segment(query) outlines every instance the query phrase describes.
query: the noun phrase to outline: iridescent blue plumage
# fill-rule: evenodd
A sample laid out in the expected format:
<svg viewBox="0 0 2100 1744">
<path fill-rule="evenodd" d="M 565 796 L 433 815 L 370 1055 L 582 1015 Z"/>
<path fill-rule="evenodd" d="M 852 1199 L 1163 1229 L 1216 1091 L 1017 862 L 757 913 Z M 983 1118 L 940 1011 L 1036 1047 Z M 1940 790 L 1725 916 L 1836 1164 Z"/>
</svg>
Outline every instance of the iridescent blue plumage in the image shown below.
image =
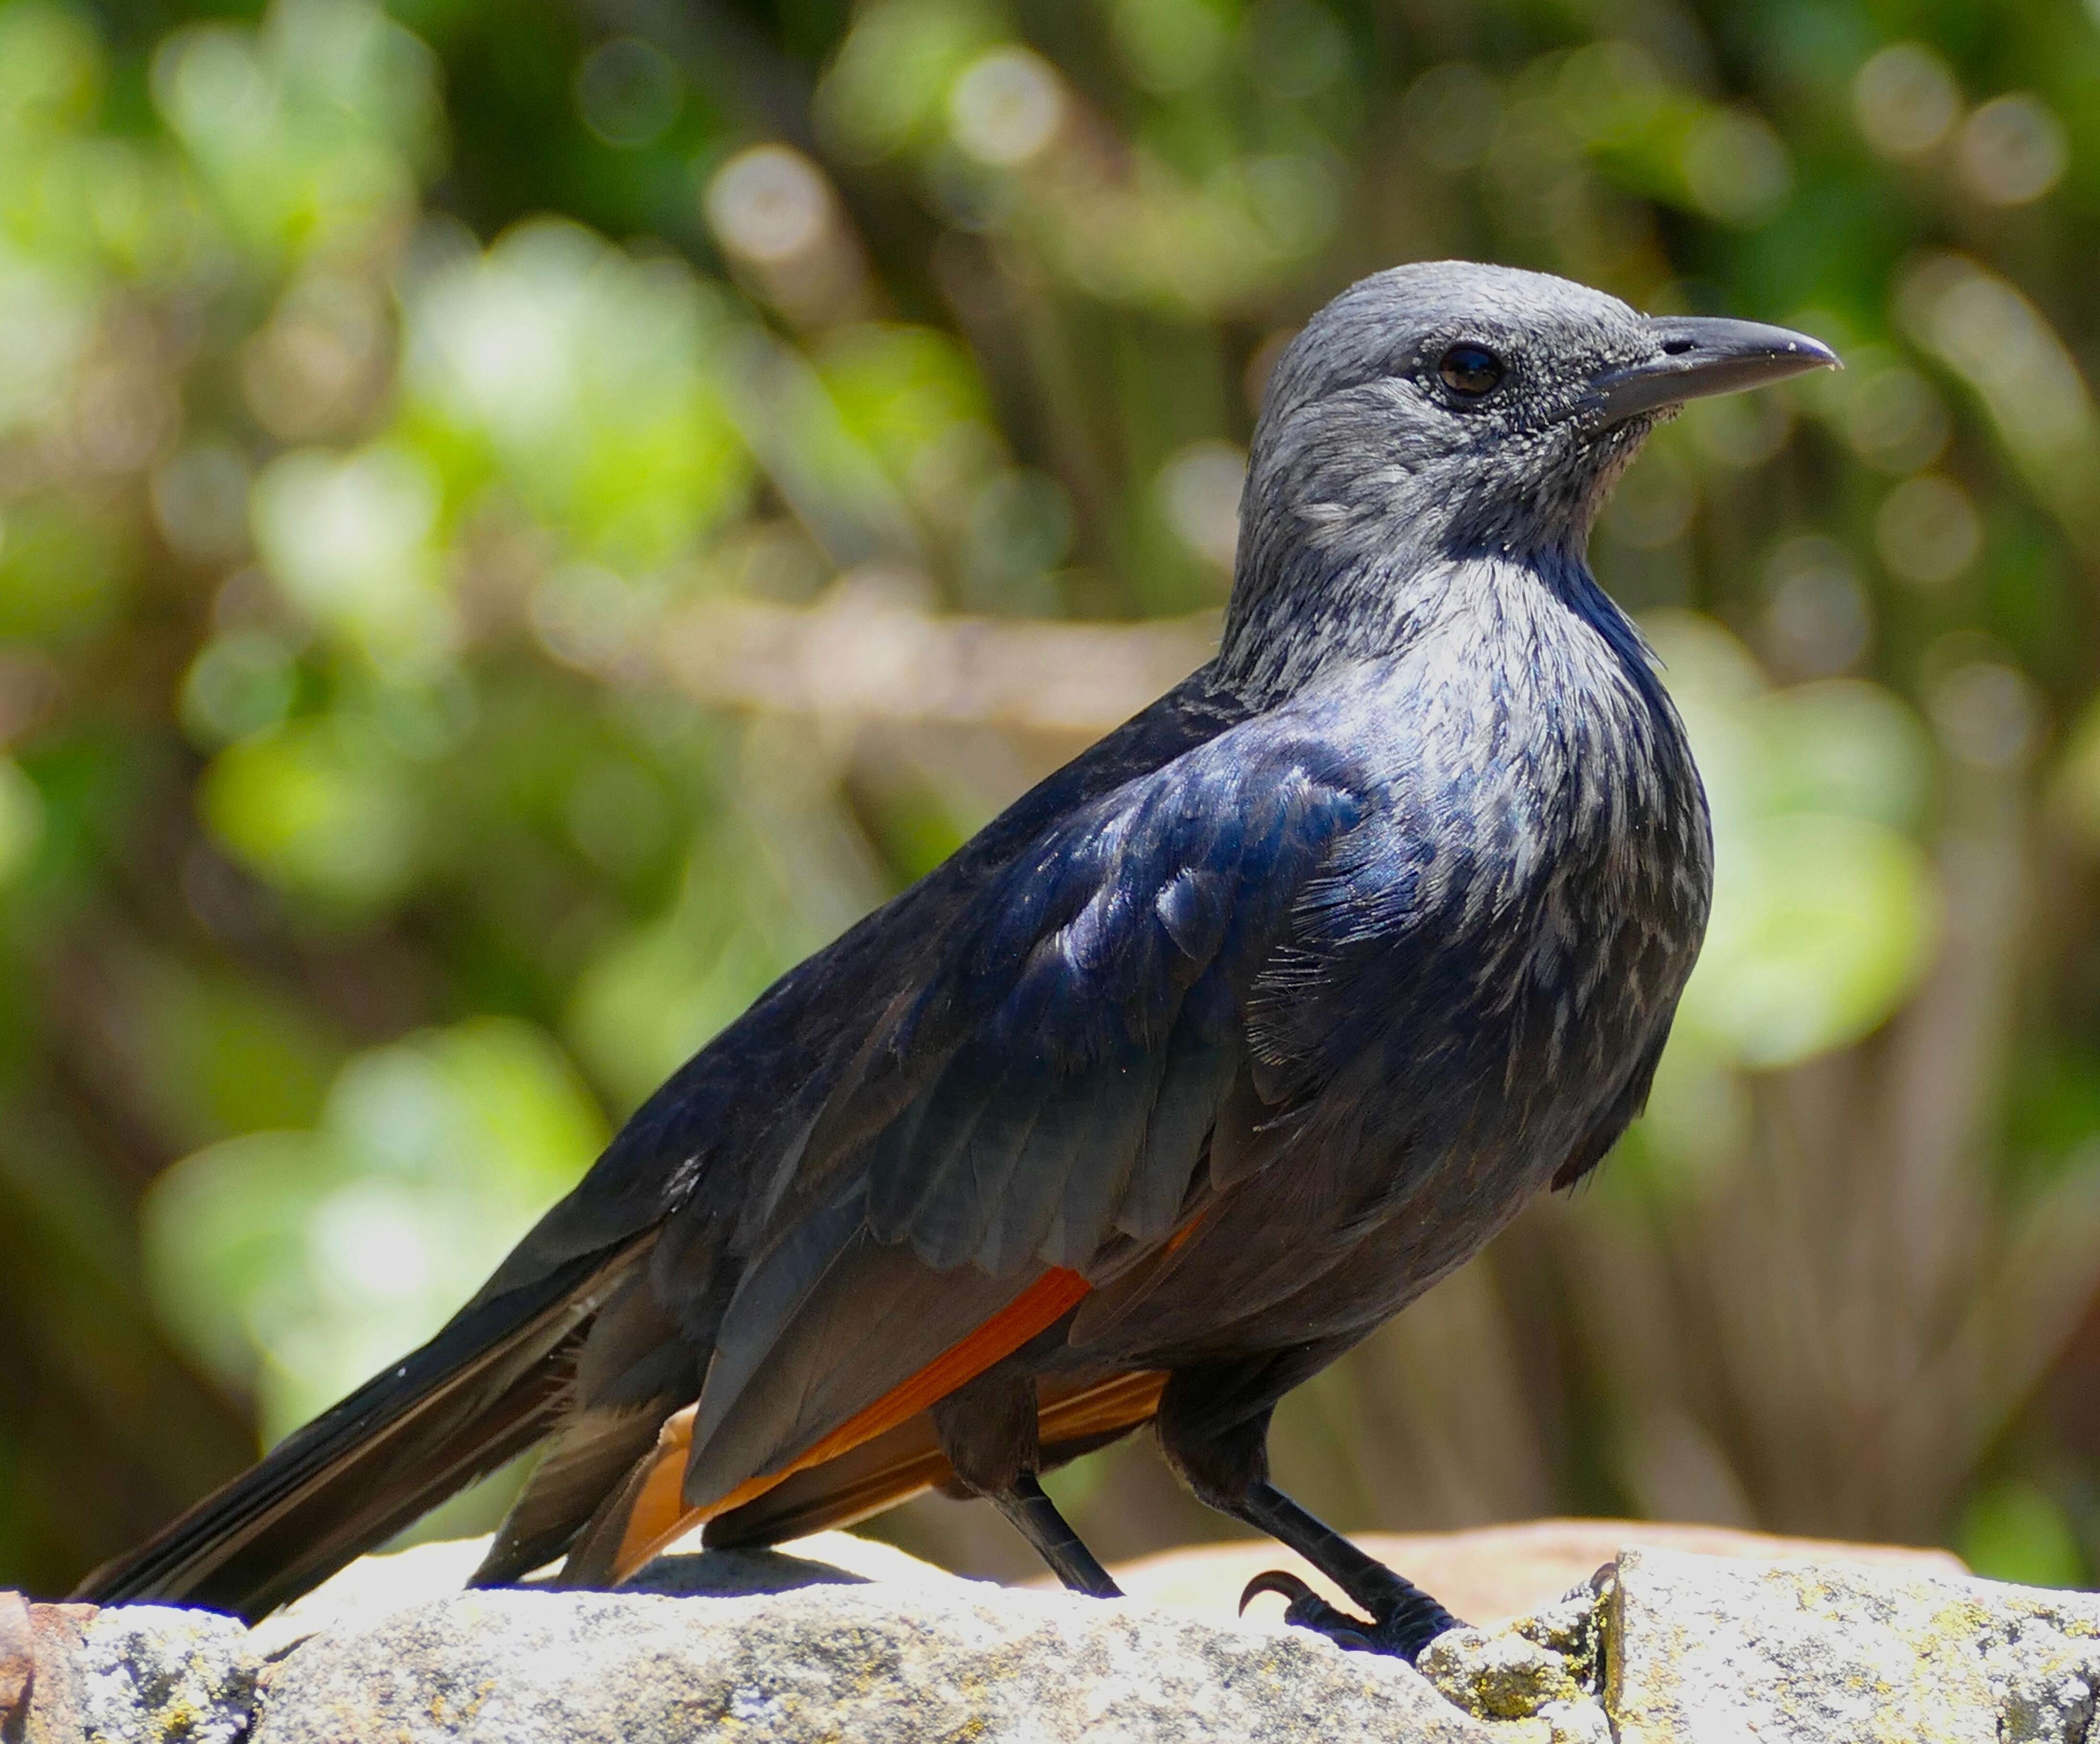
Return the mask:
<svg viewBox="0 0 2100 1744">
<path fill-rule="evenodd" d="M 571 1571 L 615 1568 L 663 1422 L 691 1408 L 683 1497 L 697 1508 L 747 1497 L 818 1449 L 825 1462 L 715 1520 L 711 1533 L 752 1541 L 845 1517 L 939 1476 L 995 1499 L 1070 1583 L 1100 1592 L 1107 1578 L 1056 1517 L 1034 1473 L 1154 1414 L 1167 1459 L 1203 1499 L 1296 1545 L 1372 1612 L 1369 1638 L 1410 1653 L 1444 1614 L 1269 1486 L 1262 1445 L 1274 1401 L 1476 1251 L 1533 1193 L 1591 1168 L 1640 1107 L 1705 921 L 1711 868 L 1704 800 L 1680 726 L 1635 630 L 1590 577 L 1583 550 L 1598 504 L 1665 405 L 1831 360 L 1812 341 L 1744 324 L 1650 321 L 1609 297 L 1535 275 L 1447 263 L 1382 273 L 1337 298 L 1286 351 L 1255 435 L 1233 595 L 1216 660 L 1023 797 L 944 865 L 781 980 L 665 1084 L 445 1332 L 117 1570 L 101 1592 L 196 1593 L 251 1607 L 292 1592 L 495 1451 L 546 1433 L 552 1446 L 483 1572 L 504 1579 L 572 1547 Z M 944 1395 L 854 1451 L 833 1447 L 871 1410 L 938 1372 Z M 1068 1274 L 1055 1311 L 951 1373 L 938 1366 Z M 1293 1614 L 1333 1629 L 1335 1617 L 1301 1600 Z"/>
</svg>

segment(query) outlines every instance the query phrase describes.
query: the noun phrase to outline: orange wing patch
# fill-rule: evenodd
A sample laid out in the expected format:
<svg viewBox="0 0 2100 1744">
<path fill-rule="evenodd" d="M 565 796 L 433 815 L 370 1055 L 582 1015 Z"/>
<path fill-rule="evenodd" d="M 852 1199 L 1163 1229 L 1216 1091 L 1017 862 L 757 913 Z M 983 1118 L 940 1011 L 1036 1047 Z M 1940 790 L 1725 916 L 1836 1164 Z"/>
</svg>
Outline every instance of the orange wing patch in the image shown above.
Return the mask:
<svg viewBox="0 0 2100 1744">
<path fill-rule="evenodd" d="M 752 1501 L 708 1521 L 704 1541 L 708 1548 L 775 1544 L 832 1528 L 848 1528 L 929 1488 L 946 1485 L 954 1477 L 929 1411 L 824 1463 L 796 1473 Z M 1090 1380 L 1063 1375 L 1045 1377 L 1038 1383 L 1039 1443 L 1047 1455 L 1063 1444 L 1109 1438 L 1154 1417 L 1167 1376 L 1161 1371 L 1123 1372 Z"/>
<path fill-rule="evenodd" d="M 1092 1287 L 1078 1273 L 1058 1267 L 1046 1272 L 1011 1303 L 890 1393 L 873 1402 L 780 1469 L 751 1478 L 728 1495 L 697 1508 L 686 1508 L 682 1498 L 683 1474 L 690 1448 L 697 1406 L 689 1406 L 665 1420 L 654 1451 L 621 1489 L 625 1523 L 602 1573 L 615 1583 L 625 1579 L 669 1543 L 695 1526 L 751 1501 L 795 1473 L 830 1460 L 908 1420 L 1026 1344 L 1077 1305 Z M 572 1557 L 564 1579 L 582 1579 L 599 1573 L 593 1556 L 581 1570 Z"/>
</svg>

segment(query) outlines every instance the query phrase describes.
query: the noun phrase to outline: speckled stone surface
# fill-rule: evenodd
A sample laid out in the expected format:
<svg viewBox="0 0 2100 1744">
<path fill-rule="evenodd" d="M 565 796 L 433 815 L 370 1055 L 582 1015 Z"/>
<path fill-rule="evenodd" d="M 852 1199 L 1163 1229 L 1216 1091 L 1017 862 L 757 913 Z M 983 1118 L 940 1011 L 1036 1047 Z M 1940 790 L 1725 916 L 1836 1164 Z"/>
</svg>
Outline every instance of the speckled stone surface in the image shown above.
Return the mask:
<svg viewBox="0 0 2100 1744">
<path fill-rule="evenodd" d="M 2100 1686 L 2100 1595 L 2020 1587 L 1970 1578 L 1911 1576 L 1844 1565 L 1767 1567 L 1723 1565 L 1666 1551 L 1635 1551 L 1620 1557 L 1604 1613 L 1607 1676 L 1605 1698 L 1622 1744 L 1745 1744 L 1753 1738 L 1815 1744 L 2086 1744 Z"/>
<path fill-rule="evenodd" d="M 1561 1600 L 1491 1628 L 1454 1630 L 1431 1645 L 1418 1671 L 1266 1622 L 1137 1599 L 1109 1603 L 966 1582 L 869 1542 L 834 1533 L 778 1551 L 668 1555 L 623 1592 L 457 1591 L 479 1545 L 434 1545 L 363 1562 L 255 1631 L 195 1610 L 0 1604 L 0 1744 L 583 1744 L 697 1739 L 1037 1744 L 1363 1739 L 1453 1744 L 2100 1744 L 2100 1596 L 2015 1587 L 1966 1578 L 1949 1561 L 1770 1539 L 1767 1561 L 1745 1539 L 1720 1556 L 1651 1547 L 1626 1550 Z"/>
<path fill-rule="evenodd" d="M 1301 1631 L 1220 1628 L 1160 1610 L 1058 1596 L 984 1589 L 981 1596 L 920 1593 L 904 1603 L 871 1586 L 816 1585 L 774 1596 L 717 1598 L 496 1592 L 463 1596 L 397 1614 L 373 1630 L 319 1636 L 291 1652 L 267 1679 L 252 1744 L 343 1744 L 377 1738 L 411 1744 L 470 1740 L 493 1744 L 668 1744 L 701 1737 L 921 1744 L 938 1740 L 1088 1740 L 1092 1744 L 1180 1744 L 1180 1741 L 1392 1740 L 1424 1744 L 1488 1744 L 1494 1732 L 1447 1704 L 1404 1664 L 1345 1653 Z"/>
<path fill-rule="evenodd" d="M 259 1663 L 246 1639 L 248 1631 L 238 1620 L 205 1611 L 140 1605 L 100 1610 L 87 1627 L 79 1665 L 82 1715 L 90 1740 L 110 1744 L 237 1744 L 248 1731 Z"/>
<path fill-rule="evenodd" d="M 240 1744 L 251 1728 L 262 1658 L 240 1621 L 206 1611 L 152 1605 L 104 1609 L 70 1605 L 26 1606 L 29 1649 L 18 1691 L 11 1676 L 0 1695 L 11 1698 L 0 1709 L 0 1740 L 20 1744 Z"/>
</svg>

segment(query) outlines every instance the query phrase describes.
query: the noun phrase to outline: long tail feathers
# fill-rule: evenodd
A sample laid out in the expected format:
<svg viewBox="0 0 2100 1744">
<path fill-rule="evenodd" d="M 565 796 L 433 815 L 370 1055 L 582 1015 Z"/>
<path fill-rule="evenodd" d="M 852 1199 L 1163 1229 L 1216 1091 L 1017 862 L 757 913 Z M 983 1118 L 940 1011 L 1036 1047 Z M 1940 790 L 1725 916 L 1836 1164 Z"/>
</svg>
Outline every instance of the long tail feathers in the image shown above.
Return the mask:
<svg viewBox="0 0 2100 1744">
<path fill-rule="evenodd" d="M 646 1248 L 647 1237 L 577 1260 L 524 1287 L 465 1310 L 424 1346 L 364 1385 L 136 1549 L 99 1568 L 76 1590 L 75 1598 L 97 1603 L 153 1601 L 205 1605 L 254 1619 L 300 1595 L 448 1496 L 523 1450 L 546 1433 L 568 1388 L 575 1348 L 590 1318 Z"/>
</svg>

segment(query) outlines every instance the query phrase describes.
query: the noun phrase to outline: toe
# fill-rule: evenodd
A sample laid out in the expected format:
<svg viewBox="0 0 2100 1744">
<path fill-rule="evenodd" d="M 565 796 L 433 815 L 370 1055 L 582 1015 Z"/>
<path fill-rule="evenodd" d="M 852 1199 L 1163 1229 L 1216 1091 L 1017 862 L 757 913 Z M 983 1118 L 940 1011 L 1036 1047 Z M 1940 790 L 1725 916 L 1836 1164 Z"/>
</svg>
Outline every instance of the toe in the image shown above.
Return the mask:
<svg viewBox="0 0 2100 1744">
<path fill-rule="evenodd" d="M 1334 1606 L 1300 1577 L 1284 1570 L 1271 1570 L 1257 1575 L 1246 1584 L 1239 1602 L 1242 1614 L 1253 1598 L 1264 1594 L 1273 1594 L 1286 1598 L 1286 1623 L 1321 1635 L 1336 1646 L 1348 1651 L 1381 1651 L 1374 1636 L 1375 1625 Z"/>
</svg>

